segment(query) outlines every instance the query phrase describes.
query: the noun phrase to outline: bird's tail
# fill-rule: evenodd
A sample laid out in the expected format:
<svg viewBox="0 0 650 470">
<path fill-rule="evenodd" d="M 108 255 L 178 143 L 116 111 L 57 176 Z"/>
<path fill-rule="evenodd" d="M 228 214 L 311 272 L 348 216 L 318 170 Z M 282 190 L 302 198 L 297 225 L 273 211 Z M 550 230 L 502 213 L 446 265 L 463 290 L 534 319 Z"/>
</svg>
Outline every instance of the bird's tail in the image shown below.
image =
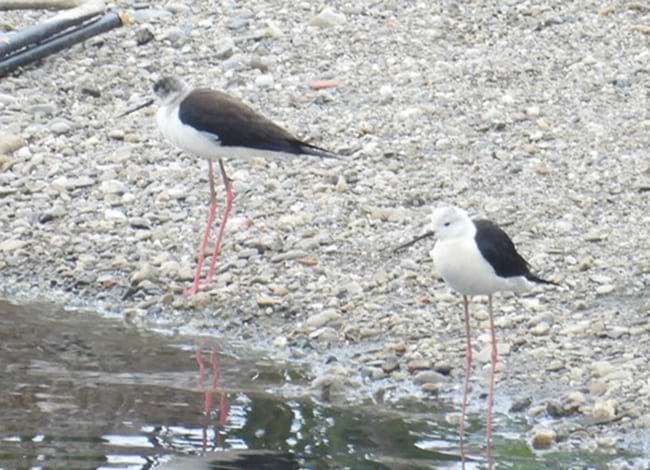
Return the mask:
<svg viewBox="0 0 650 470">
<path fill-rule="evenodd" d="M 322 158 L 335 159 L 342 159 L 339 155 L 325 149 L 309 143 L 301 142 L 299 143 L 301 154 L 314 156 Z"/>
<path fill-rule="evenodd" d="M 556 286 L 560 286 L 561 285 L 553 281 L 546 280 L 536 276 L 532 273 L 528 273 L 525 277 L 529 281 L 540 284 L 552 285 Z"/>
</svg>

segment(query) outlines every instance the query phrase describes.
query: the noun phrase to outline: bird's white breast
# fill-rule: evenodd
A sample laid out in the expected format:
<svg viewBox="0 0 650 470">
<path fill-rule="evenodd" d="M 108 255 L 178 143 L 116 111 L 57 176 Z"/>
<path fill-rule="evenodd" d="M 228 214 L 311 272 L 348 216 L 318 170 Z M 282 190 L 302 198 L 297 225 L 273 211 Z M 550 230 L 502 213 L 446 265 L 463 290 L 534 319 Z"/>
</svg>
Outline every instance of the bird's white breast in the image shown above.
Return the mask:
<svg viewBox="0 0 650 470">
<path fill-rule="evenodd" d="M 157 124 L 163 136 L 173 144 L 186 151 L 204 158 L 211 159 L 217 159 L 223 156 L 223 151 L 219 142 L 218 137 L 198 131 L 192 127 L 184 124 L 179 119 L 177 106 L 168 105 L 159 107 L 156 116 Z"/>
<path fill-rule="evenodd" d="M 523 277 L 505 278 L 498 276 L 492 267 L 482 256 L 473 238 L 464 237 L 437 241 L 431 254 L 438 273 L 452 289 L 463 295 L 471 296 L 478 295 L 490 295 L 498 291 L 511 290 L 518 291 L 526 289 L 528 284 Z"/>
</svg>

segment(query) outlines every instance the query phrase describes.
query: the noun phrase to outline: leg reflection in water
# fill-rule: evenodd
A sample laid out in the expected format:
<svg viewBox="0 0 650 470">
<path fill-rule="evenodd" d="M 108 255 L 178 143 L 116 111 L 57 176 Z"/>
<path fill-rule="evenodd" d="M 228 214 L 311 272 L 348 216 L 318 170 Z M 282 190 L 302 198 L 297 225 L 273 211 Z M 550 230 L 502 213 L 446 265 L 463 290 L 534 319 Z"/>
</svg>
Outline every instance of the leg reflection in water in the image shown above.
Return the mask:
<svg viewBox="0 0 650 470">
<path fill-rule="evenodd" d="M 213 406 L 213 393 L 219 392 L 219 399 L 218 422 L 215 431 L 215 447 L 221 447 L 220 439 L 223 437 L 220 431 L 224 428 L 228 415 L 229 409 L 226 395 L 223 389 L 219 389 L 220 376 L 219 353 L 219 349 L 217 345 L 213 346 L 210 356 L 211 380 L 209 387 L 205 388 L 205 367 L 203 355 L 203 343 L 198 348 L 195 356 L 199 369 L 199 376 L 198 378 L 199 386 L 204 392 L 204 407 L 205 423 L 203 429 L 203 450 L 207 451 L 207 429 L 211 421 Z"/>
</svg>

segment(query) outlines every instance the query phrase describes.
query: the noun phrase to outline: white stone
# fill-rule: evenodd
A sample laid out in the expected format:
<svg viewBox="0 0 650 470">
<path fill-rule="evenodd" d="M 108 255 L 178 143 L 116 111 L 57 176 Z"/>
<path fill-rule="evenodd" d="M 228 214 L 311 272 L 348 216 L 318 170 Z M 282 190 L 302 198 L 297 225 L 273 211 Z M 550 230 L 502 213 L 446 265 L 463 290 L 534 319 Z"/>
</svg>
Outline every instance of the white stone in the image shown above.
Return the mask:
<svg viewBox="0 0 650 470">
<path fill-rule="evenodd" d="M 22 240 L 13 239 L 9 239 L 2 242 L 0 242 L 0 252 L 12 252 L 22 248 L 26 246 L 29 242 Z"/>
<path fill-rule="evenodd" d="M 115 209 L 107 209 L 104 213 L 104 218 L 109 221 L 123 222 L 127 222 L 127 217 L 122 211 Z"/>
<path fill-rule="evenodd" d="M 319 328 L 331 322 L 340 318 L 339 314 L 332 310 L 329 310 L 310 316 L 306 322 L 307 326 L 313 329 Z"/>
<path fill-rule="evenodd" d="M 122 194 L 126 192 L 126 186 L 122 182 L 115 180 L 110 180 L 108 181 L 103 181 L 100 185 L 100 189 L 103 193 L 108 194 Z"/>
<path fill-rule="evenodd" d="M 272 87 L 274 83 L 274 79 L 272 75 L 270 74 L 261 74 L 255 78 L 255 85 L 260 88 L 268 88 Z"/>
<path fill-rule="evenodd" d="M 316 16 L 312 19 L 311 24 L 318 27 L 324 28 L 331 27 L 342 24 L 346 22 L 346 17 L 342 14 L 337 12 L 330 7 L 326 7 Z"/>
</svg>

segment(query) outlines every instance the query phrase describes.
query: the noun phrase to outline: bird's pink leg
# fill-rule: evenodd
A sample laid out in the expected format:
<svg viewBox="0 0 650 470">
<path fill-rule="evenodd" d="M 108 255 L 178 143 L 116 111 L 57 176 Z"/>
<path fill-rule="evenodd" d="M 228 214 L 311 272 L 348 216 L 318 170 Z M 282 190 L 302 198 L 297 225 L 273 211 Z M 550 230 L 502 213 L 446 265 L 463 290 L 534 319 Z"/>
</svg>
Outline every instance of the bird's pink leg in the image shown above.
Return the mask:
<svg viewBox="0 0 650 470">
<path fill-rule="evenodd" d="M 492 347 L 491 356 L 491 367 L 490 380 L 488 392 L 488 411 L 486 431 L 486 440 L 487 448 L 488 466 L 489 470 L 493 468 L 492 441 L 492 413 L 494 397 L 495 370 L 497 362 L 497 343 L 493 318 L 492 299 L 491 294 L 488 298 L 488 302 L 490 322 Z"/>
<path fill-rule="evenodd" d="M 199 288 L 202 267 L 204 260 L 205 249 L 206 249 L 217 208 L 217 203 L 214 185 L 214 178 L 212 161 L 208 160 L 209 167 L 208 169 L 210 198 L 210 203 L 209 214 L 203 238 L 199 248 L 197 264 L 193 283 L 191 287 L 184 291 L 184 294 L 190 296 L 196 294 Z"/>
<path fill-rule="evenodd" d="M 466 353 L 465 376 L 463 391 L 463 397 L 459 429 L 460 439 L 460 449 L 462 465 L 462 469 L 465 470 L 465 459 L 464 436 L 464 425 L 469 387 L 469 381 L 472 363 L 472 351 L 469 316 L 469 299 L 467 296 L 463 296 L 464 313 L 466 338 Z"/>
<path fill-rule="evenodd" d="M 232 183 L 226 174 L 222 159 L 219 161 L 220 169 L 226 191 L 226 204 L 222 218 L 220 222 L 218 237 L 215 245 L 213 251 L 207 276 L 206 282 L 207 284 L 211 283 L 215 270 L 217 257 L 221 248 L 221 244 L 230 212 L 232 208 L 234 198 L 234 194 L 232 190 Z"/>
</svg>

